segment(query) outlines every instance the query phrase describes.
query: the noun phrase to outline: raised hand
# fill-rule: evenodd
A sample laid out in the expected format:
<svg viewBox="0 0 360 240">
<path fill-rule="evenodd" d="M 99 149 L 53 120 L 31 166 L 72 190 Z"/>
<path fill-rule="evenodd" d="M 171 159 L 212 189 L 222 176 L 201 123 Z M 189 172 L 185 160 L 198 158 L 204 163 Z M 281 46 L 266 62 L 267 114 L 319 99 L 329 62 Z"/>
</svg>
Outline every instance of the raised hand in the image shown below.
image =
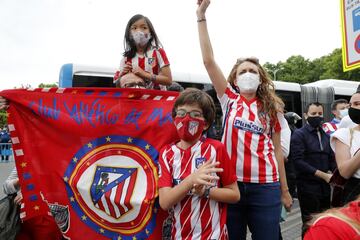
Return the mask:
<svg viewBox="0 0 360 240">
<path fill-rule="evenodd" d="M 205 14 L 208 7 L 210 3 L 210 0 L 199 0 L 197 1 L 198 7 L 198 8 L 196 12 L 197 14 L 198 19 L 202 19 L 205 18 Z"/>
</svg>

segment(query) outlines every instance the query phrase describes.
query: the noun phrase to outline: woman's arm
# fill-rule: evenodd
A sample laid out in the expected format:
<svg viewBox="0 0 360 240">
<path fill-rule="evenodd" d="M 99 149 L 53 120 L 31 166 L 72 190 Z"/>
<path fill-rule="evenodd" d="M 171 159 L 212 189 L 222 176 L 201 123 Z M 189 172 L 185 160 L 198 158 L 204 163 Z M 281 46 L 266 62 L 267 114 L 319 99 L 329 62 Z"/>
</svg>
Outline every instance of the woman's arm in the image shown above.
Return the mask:
<svg viewBox="0 0 360 240">
<path fill-rule="evenodd" d="M 210 4 L 210 0 L 199 0 L 198 2 L 199 6 L 197 10 L 198 25 L 198 29 L 200 44 L 202 55 L 204 65 L 212 82 L 216 92 L 219 97 L 222 97 L 225 92 L 227 85 L 227 83 L 223 73 L 215 61 L 211 43 L 210 40 L 207 27 L 205 15 L 207 8 Z"/>
<path fill-rule="evenodd" d="M 274 132 L 272 136 L 272 140 L 274 145 L 275 156 L 278 163 L 279 175 L 280 179 L 281 195 L 281 199 L 284 206 L 288 211 L 290 211 L 292 204 L 292 199 L 290 194 L 289 191 L 286 178 L 286 174 L 284 164 L 284 157 L 282 153 L 281 142 L 280 136 L 280 132 Z"/>
<path fill-rule="evenodd" d="M 358 151 L 352 158 L 350 152 L 350 147 L 345 144 L 338 139 L 335 139 L 335 153 L 337 165 L 341 176 L 345 178 L 350 178 L 360 167 L 360 151 Z"/>
</svg>

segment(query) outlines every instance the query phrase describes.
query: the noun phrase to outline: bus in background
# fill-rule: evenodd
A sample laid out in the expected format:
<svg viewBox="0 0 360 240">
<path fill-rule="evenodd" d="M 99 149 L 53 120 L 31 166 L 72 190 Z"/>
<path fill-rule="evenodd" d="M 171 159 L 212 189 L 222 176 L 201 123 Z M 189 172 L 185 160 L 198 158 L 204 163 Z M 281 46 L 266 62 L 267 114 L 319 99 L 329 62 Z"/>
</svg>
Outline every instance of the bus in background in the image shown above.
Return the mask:
<svg viewBox="0 0 360 240">
<path fill-rule="evenodd" d="M 360 82 L 330 79 L 326 80 L 321 80 L 314 82 L 301 85 L 299 83 L 278 81 L 274 81 L 276 94 L 281 97 L 285 104 L 285 111 L 290 112 L 295 112 L 302 117 L 303 110 L 308 103 L 317 101 L 324 105 L 324 117 L 325 121 L 330 121 L 333 117 L 331 113 L 331 104 L 334 100 L 342 98 L 349 100 L 351 96 L 356 90 Z M 113 83 L 113 76 L 116 70 L 115 68 L 92 66 L 73 64 L 69 63 L 62 66 L 60 71 L 59 80 L 59 87 L 67 88 L 70 87 L 116 87 Z M 217 115 L 215 125 L 215 132 L 220 136 L 222 124 L 222 114 L 219 102 L 214 89 L 208 76 L 200 74 L 173 72 L 173 81 L 177 82 L 185 88 L 192 87 L 205 91 L 214 99 L 217 110 Z"/>
</svg>

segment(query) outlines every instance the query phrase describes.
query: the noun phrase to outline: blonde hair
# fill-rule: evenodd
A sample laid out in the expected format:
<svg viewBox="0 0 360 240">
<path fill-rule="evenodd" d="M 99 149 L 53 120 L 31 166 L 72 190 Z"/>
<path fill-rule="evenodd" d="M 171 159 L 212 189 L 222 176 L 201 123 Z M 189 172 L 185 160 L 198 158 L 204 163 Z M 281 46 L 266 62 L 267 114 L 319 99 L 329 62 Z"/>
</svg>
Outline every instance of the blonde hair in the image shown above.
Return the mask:
<svg viewBox="0 0 360 240">
<path fill-rule="evenodd" d="M 260 102 L 259 109 L 259 115 L 269 115 L 271 120 L 275 121 L 278 112 L 282 112 L 285 105 L 281 99 L 275 93 L 275 87 L 273 82 L 270 78 L 268 74 L 263 67 L 259 63 L 259 59 L 252 57 L 246 58 L 239 58 L 233 67 L 229 75 L 227 80 L 234 89 L 237 87 L 234 85 L 237 75 L 237 70 L 238 66 L 245 62 L 249 62 L 255 64 L 259 70 L 260 80 L 260 84 L 256 92 L 256 95 Z"/>
<path fill-rule="evenodd" d="M 333 217 L 338 219 L 348 224 L 355 230 L 360 234 L 360 223 L 356 220 L 351 218 L 342 212 L 341 209 L 348 206 L 350 204 L 348 204 L 343 207 L 335 208 L 330 209 L 322 213 L 321 213 L 314 215 L 314 218 L 308 224 L 307 222 L 307 227 L 309 227 L 312 225 L 316 224 L 316 222 L 326 217 Z M 358 197 L 357 200 L 358 202 L 360 199 L 360 197 Z"/>
</svg>

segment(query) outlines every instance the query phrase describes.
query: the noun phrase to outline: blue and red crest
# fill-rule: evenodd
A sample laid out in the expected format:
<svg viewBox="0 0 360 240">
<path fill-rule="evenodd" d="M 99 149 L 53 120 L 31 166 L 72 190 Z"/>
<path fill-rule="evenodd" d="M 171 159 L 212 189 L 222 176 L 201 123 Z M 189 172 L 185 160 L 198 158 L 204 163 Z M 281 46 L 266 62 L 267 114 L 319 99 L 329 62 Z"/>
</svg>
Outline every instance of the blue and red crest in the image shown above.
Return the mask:
<svg viewBox="0 0 360 240">
<path fill-rule="evenodd" d="M 127 136 L 115 136 L 117 135 L 98 138 L 86 144 L 76 153 L 68 167 L 64 177 L 70 202 L 73 209 L 84 223 L 100 234 L 113 239 L 145 239 L 151 234 L 155 225 L 155 215 L 156 209 L 154 206 L 155 199 L 157 195 L 157 174 L 156 170 L 158 154 L 157 150 L 142 139 L 138 139 Z"/>
</svg>

